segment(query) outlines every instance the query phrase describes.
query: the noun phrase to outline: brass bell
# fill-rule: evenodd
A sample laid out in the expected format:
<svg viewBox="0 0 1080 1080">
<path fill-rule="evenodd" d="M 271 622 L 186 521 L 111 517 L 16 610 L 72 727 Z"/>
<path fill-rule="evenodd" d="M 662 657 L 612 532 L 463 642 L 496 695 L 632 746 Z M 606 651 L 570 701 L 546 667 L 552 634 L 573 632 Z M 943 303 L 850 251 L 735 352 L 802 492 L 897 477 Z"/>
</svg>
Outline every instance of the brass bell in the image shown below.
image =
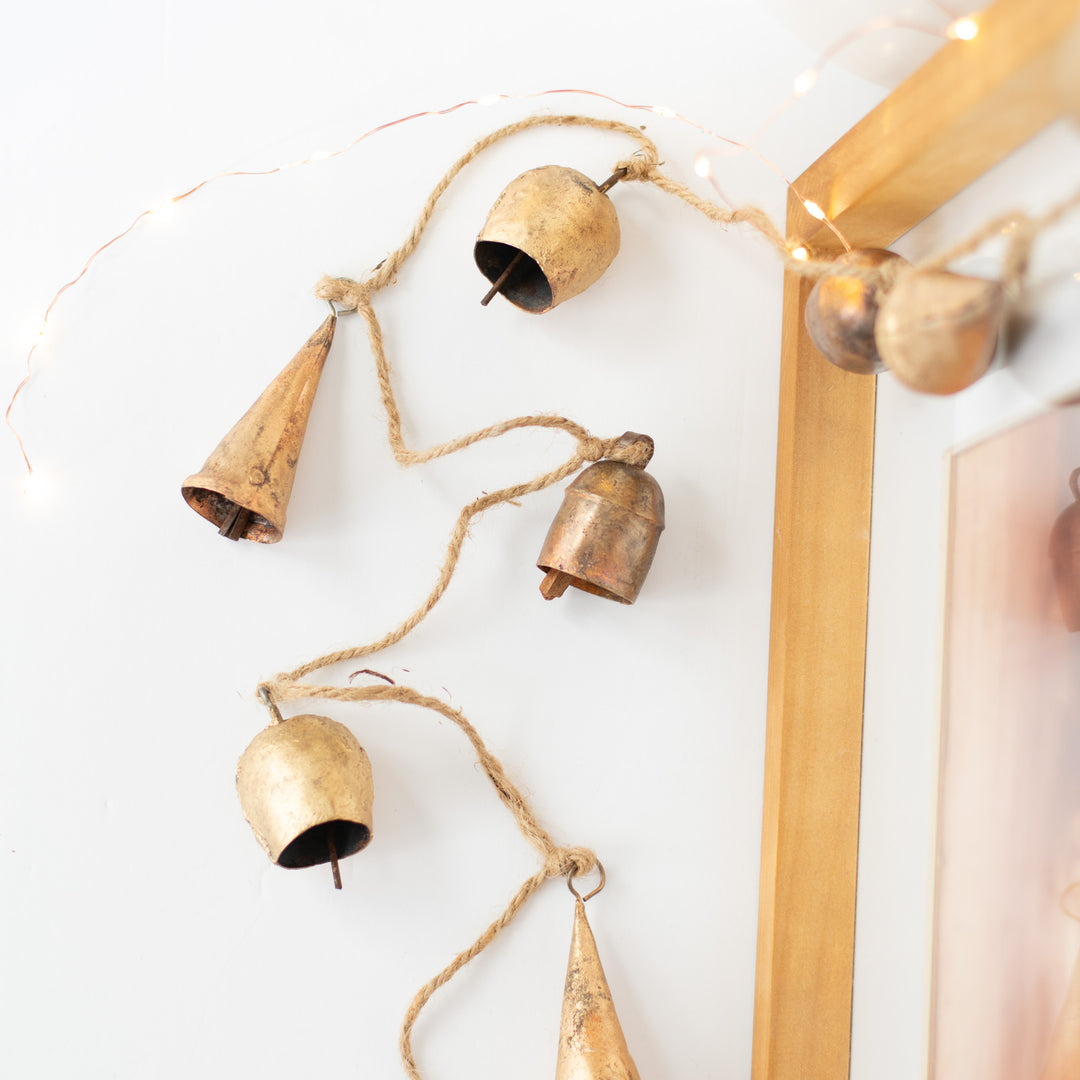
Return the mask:
<svg viewBox="0 0 1080 1080">
<path fill-rule="evenodd" d="M 494 286 L 484 303 L 498 291 L 522 310 L 540 314 L 577 295 L 600 278 L 619 250 L 620 234 L 616 212 L 606 192 L 622 172 L 600 186 L 575 169 L 551 165 L 524 172 L 504 190 L 496 201 L 473 249 L 477 266 Z"/>
<path fill-rule="evenodd" d="M 219 527 L 219 532 L 230 539 L 274 543 L 282 538 L 295 472 L 315 393 L 334 334 L 336 316 L 331 314 L 218 445 L 199 472 L 187 478 L 182 485 L 182 496 L 195 511 Z"/>
<path fill-rule="evenodd" d="M 331 861 L 335 871 L 335 883 L 340 887 L 336 871 L 337 860 L 362 850 L 371 839 L 373 790 L 371 766 L 367 754 L 349 728 L 326 717 L 307 714 L 289 718 L 266 728 L 251 741 L 238 762 L 236 782 L 242 810 L 258 841 L 275 864 L 289 868 L 303 868 Z"/>
<path fill-rule="evenodd" d="M 925 393 L 944 395 L 955 393 L 971 385 L 985 373 L 993 360 L 1006 309 L 1004 289 L 998 282 L 941 271 L 915 271 L 902 278 L 881 302 L 875 330 L 878 351 L 887 368 L 909 388 Z"/>
<path fill-rule="evenodd" d="M 1049 553 L 1063 617 L 1068 630 L 1072 632 L 1080 630 L 1080 485 L 1080 467 L 1072 472 L 1068 483 L 1075 500 L 1057 518 L 1050 535 Z"/>
<path fill-rule="evenodd" d="M 874 330 L 880 298 L 880 286 L 859 276 L 846 275 L 841 271 L 846 267 L 872 269 L 897 260 L 906 263 L 899 254 L 883 249 L 863 249 L 849 252 L 835 261 L 836 272 L 825 275 L 816 282 L 808 297 L 805 309 L 805 324 L 811 340 L 824 357 L 839 368 L 858 374 L 876 374 L 884 368 L 875 343 Z"/>
<path fill-rule="evenodd" d="M 546 600 L 561 596 L 569 586 L 628 605 L 636 600 L 652 562 L 664 524 L 664 498 L 658 482 L 644 470 L 653 453 L 653 441 L 649 436 L 628 432 L 620 439 L 620 448 L 637 448 L 639 465 L 606 458 L 586 468 L 566 489 L 561 507 L 551 525 L 536 565 L 546 573 L 539 589 Z"/>
</svg>

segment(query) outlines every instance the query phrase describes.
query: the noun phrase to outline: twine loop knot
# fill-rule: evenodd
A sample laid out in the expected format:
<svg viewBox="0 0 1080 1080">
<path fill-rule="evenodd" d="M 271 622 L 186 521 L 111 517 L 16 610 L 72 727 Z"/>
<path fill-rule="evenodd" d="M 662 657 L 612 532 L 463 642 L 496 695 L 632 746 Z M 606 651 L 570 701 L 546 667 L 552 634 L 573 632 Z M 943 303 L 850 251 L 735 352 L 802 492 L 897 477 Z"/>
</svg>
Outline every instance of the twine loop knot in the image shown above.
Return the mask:
<svg viewBox="0 0 1080 1080">
<path fill-rule="evenodd" d="M 556 847 L 548 855 L 545 861 L 544 870 L 548 877 L 577 876 L 585 875 L 597 867 L 598 860 L 594 852 L 587 848 L 581 847 Z"/>
<path fill-rule="evenodd" d="M 315 293 L 318 298 L 338 303 L 345 310 L 359 309 L 370 305 L 371 289 L 368 284 L 344 277 L 336 278 L 325 274 L 316 285 Z"/>
<path fill-rule="evenodd" d="M 587 436 L 581 440 L 580 451 L 582 457 L 589 461 L 597 461 L 606 456 L 611 443 L 595 436 Z"/>
<path fill-rule="evenodd" d="M 625 169 L 626 173 L 623 179 L 627 181 L 651 182 L 657 173 L 659 162 L 655 151 L 642 149 L 630 157 L 616 162 L 615 171 Z"/>
</svg>

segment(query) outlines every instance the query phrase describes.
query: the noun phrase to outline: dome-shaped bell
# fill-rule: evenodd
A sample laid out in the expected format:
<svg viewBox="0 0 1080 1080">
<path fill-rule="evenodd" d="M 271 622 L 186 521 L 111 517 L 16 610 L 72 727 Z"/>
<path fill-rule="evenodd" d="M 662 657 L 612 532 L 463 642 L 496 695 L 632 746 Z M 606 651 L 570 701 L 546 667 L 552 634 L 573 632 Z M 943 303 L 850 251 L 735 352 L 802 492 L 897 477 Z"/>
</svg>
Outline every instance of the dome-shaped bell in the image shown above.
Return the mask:
<svg viewBox="0 0 1080 1080">
<path fill-rule="evenodd" d="M 955 393 L 971 385 L 986 372 L 992 361 L 1005 314 L 1005 292 L 999 282 L 942 271 L 913 271 L 901 279 L 882 301 L 874 330 L 878 351 L 887 368 L 903 383 L 919 392 L 943 395 Z"/>
<path fill-rule="evenodd" d="M 1071 474 L 1069 483 L 1075 500 L 1057 518 L 1050 535 L 1049 554 L 1062 612 L 1066 626 L 1070 632 L 1080 631 L 1080 485 L 1080 467 Z"/>
<path fill-rule="evenodd" d="M 569 586 L 626 604 L 635 602 L 653 560 L 660 534 L 665 526 L 663 494 L 658 483 L 645 469 L 652 452 L 652 439 L 628 432 L 620 443 L 648 446 L 641 465 L 615 460 L 602 460 L 586 468 L 566 489 L 563 502 L 549 530 L 536 565 L 546 573 L 540 588 L 546 600 L 561 596 Z"/>
<path fill-rule="evenodd" d="M 311 867 L 359 852 L 371 838 L 373 789 L 371 767 L 367 754 L 349 728 L 326 717 L 308 714 L 292 717 L 262 730 L 249 745 L 238 762 L 236 784 L 243 812 L 261 845 L 276 864 L 288 868 Z"/>
<path fill-rule="evenodd" d="M 619 250 L 620 234 L 615 209 L 603 188 L 577 170 L 551 165 L 527 171 L 512 182 L 497 199 L 473 249 L 477 266 L 493 284 L 506 276 L 498 287 L 502 295 L 524 311 L 543 313 L 581 292 L 600 278 Z"/>
<path fill-rule="evenodd" d="M 880 289 L 878 285 L 861 277 L 842 273 L 845 267 L 872 269 L 897 260 L 906 263 L 898 254 L 882 249 L 863 249 L 850 252 L 835 261 L 836 272 L 827 274 L 816 282 L 807 300 L 805 311 L 805 324 L 812 341 L 825 358 L 838 367 L 857 374 L 875 374 L 885 368 L 875 344 L 874 331 L 880 298 Z"/>
</svg>

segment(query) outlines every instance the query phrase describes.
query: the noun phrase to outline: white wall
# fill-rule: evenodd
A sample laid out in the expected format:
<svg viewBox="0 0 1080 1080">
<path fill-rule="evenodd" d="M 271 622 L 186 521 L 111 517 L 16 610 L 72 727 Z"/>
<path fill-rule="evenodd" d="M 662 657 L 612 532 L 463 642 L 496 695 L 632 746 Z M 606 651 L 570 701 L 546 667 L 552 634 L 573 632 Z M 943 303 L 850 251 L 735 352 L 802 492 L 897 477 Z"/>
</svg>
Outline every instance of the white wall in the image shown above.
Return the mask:
<svg viewBox="0 0 1080 1080">
<path fill-rule="evenodd" d="M 559 436 L 523 435 L 409 472 L 388 454 L 363 328 L 343 319 L 316 403 L 282 545 L 230 545 L 184 506 L 177 488 L 325 314 L 310 288 L 322 272 L 361 273 L 401 241 L 433 181 L 477 135 L 538 109 L 586 112 L 646 124 L 673 176 L 693 183 L 694 153 L 718 145 L 679 122 L 581 97 L 546 97 L 418 120 L 376 136 L 336 160 L 267 179 L 223 180 L 113 246 L 57 307 L 15 417 L 42 484 L 31 498 L 14 441 L 0 448 L 4 750 L 0 758 L 0 1072 L 15 1077 L 289 1076 L 334 1071 L 397 1075 L 397 1026 L 413 991 L 481 930 L 537 864 L 453 729 L 395 707 L 320 708 L 351 725 L 373 758 L 377 790 L 375 840 L 343 867 L 345 891 L 334 893 L 325 868 L 289 873 L 268 864 L 241 818 L 233 790 L 234 760 L 266 720 L 252 693 L 257 681 L 327 649 L 379 636 L 427 593 L 457 508 L 479 492 L 548 469 L 569 451 Z M 613 194 L 623 229 L 623 253 L 597 288 L 547 316 L 529 317 L 500 302 L 483 311 L 471 243 L 497 191 L 525 167 L 562 161 L 600 178 L 628 147 L 617 137 L 558 131 L 529 134 L 486 154 L 455 185 L 398 285 L 378 298 L 410 440 L 420 447 L 513 414 L 557 410 L 608 436 L 630 427 L 652 433 L 670 521 L 642 599 L 629 610 L 578 593 L 545 605 L 533 561 L 560 496 L 554 490 L 488 513 L 476 526 L 448 596 L 413 637 L 369 664 L 464 708 L 561 841 L 592 845 L 608 867 L 609 887 L 589 910 L 631 1047 L 643 1075 L 748 1076 L 750 1063 L 781 282 L 775 259 L 754 235 L 716 229 L 658 191 L 623 185 Z M 150 3 L 21 7 L 7 15 L 1 184 L 2 385 L 13 389 L 45 304 L 91 252 L 142 211 L 221 169 L 260 169 L 340 145 L 377 123 L 477 96 L 577 86 L 673 108 L 734 139 L 749 139 L 815 55 L 754 5 L 376 7 Z M 558 881 L 547 886 L 501 940 L 437 998 L 416 1029 L 419 1063 L 432 1078 L 551 1069 L 572 905 Z M 793 177 L 878 100 L 881 91 L 836 67 L 762 138 L 761 150 Z M 727 194 L 782 214 L 785 193 L 773 174 L 746 156 L 719 164 Z M 861 998 L 880 996 L 879 970 L 860 929 Z M 923 991 L 916 972 L 905 973 L 910 1003 Z"/>
</svg>

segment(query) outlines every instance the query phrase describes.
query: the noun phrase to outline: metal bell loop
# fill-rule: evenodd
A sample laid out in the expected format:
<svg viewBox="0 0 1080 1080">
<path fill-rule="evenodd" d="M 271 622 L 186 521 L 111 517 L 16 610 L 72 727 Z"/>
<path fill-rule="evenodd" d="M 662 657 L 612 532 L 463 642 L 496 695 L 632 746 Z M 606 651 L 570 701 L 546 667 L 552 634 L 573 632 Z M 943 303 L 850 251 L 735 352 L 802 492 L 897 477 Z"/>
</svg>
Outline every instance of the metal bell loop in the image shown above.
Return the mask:
<svg viewBox="0 0 1080 1080">
<path fill-rule="evenodd" d="M 326 717 L 305 714 L 269 726 L 254 738 L 238 761 L 236 784 L 242 810 L 256 837 L 273 862 L 287 868 L 308 867 L 346 857 L 366 847 L 372 835 L 373 780 L 368 756 L 349 728 Z"/>
<path fill-rule="evenodd" d="M 550 165 L 528 171 L 509 184 L 496 201 L 473 249 L 477 266 L 490 282 L 499 283 L 499 291 L 520 309 L 542 314 L 581 292 L 600 278 L 619 250 L 620 234 L 616 212 L 604 188 L 572 168 Z"/>
<path fill-rule="evenodd" d="M 561 596 L 569 586 L 628 605 L 636 600 L 651 565 L 665 523 L 663 494 L 657 481 L 641 466 L 607 458 L 588 467 L 566 488 L 562 505 L 550 527 L 536 565 L 546 573 L 540 588 L 545 600 Z M 627 433 L 623 440 L 643 440 L 649 437 Z"/>
</svg>

